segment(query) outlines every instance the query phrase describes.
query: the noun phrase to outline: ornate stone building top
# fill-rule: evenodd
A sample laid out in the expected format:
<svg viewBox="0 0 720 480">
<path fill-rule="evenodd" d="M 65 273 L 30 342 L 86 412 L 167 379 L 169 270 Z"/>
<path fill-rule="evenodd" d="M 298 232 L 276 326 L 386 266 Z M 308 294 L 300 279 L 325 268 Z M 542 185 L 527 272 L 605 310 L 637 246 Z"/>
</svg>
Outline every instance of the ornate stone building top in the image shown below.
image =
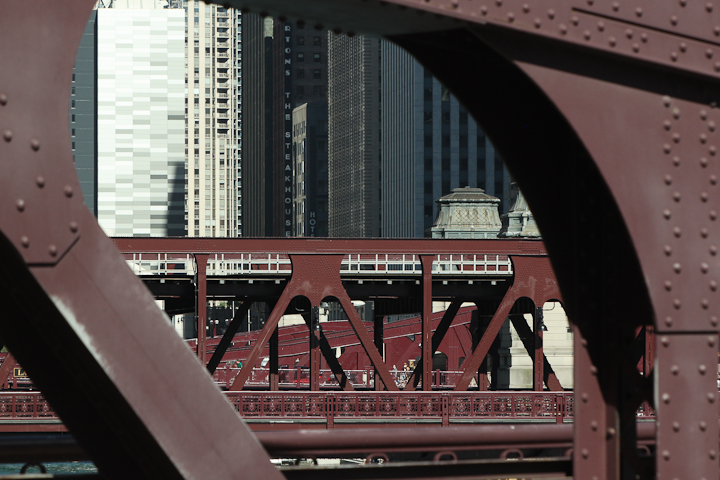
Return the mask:
<svg viewBox="0 0 720 480">
<path fill-rule="evenodd" d="M 513 197 L 513 202 L 508 214 L 502 215 L 503 225 L 502 230 L 498 236 L 501 237 L 512 237 L 537 238 L 541 236 L 539 230 L 532 214 L 522 193 L 514 182 L 511 184 Z"/>
<path fill-rule="evenodd" d="M 502 226 L 498 211 L 500 199 L 484 193 L 484 189 L 465 187 L 455 189 L 449 194 L 435 201 L 439 204 L 438 214 L 430 231 L 432 238 L 496 238 Z"/>
</svg>

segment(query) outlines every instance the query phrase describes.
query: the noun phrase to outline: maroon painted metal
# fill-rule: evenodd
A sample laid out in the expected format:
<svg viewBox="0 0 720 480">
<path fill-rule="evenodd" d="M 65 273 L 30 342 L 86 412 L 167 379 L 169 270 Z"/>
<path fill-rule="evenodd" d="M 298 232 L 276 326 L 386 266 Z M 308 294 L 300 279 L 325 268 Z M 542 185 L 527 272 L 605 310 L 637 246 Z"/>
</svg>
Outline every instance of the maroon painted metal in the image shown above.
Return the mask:
<svg viewBox="0 0 720 480">
<path fill-rule="evenodd" d="M 197 355 L 202 365 L 206 365 L 206 341 L 207 333 L 206 329 L 207 323 L 207 288 L 206 273 L 208 254 L 194 254 L 197 272 L 196 277 L 196 308 L 198 336 L 197 347 Z"/>
<path fill-rule="evenodd" d="M 422 350 L 421 362 L 422 366 L 422 390 L 427 391 L 432 390 L 432 384 L 431 377 L 432 371 L 434 350 L 432 350 L 432 272 L 433 256 L 421 255 L 420 258 L 423 273 L 422 282 Z"/>
</svg>

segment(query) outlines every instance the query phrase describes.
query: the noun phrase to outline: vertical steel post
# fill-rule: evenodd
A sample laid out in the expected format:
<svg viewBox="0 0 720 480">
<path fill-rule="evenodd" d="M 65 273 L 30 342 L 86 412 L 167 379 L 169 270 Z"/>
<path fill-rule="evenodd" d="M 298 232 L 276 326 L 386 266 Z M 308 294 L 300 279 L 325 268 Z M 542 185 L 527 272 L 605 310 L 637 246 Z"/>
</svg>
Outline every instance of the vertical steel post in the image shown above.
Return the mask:
<svg viewBox="0 0 720 480">
<path fill-rule="evenodd" d="M 533 364 L 534 390 L 537 391 L 543 391 L 544 387 L 544 364 L 543 341 L 543 333 L 542 326 L 544 325 L 543 314 L 543 307 L 541 305 L 536 307 L 533 313 L 533 318 L 534 348 Z"/>
<path fill-rule="evenodd" d="M 311 310 L 310 317 L 311 315 L 310 322 L 311 327 L 309 333 L 309 341 L 310 363 L 309 373 L 310 377 L 309 385 L 311 391 L 318 391 L 319 387 L 320 365 L 321 361 L 320 340 L 319 306 L 314 305 Z"/>
<path fill-rule="evenodd" d="M 422 390 L 427 391 L 432 390 L 432 356 L 434 352 L 432 350 L 432 265 L 434 256 L 424 255 L 420 255 L 423 276 L 422 283 L 422 363 L 423 368 L 422 377 Z"/>
<path fill-rule="evenodd" d="M 279 328 L 276 326 L 269 340 L 269 361 L 268 365 L 269 369 L 269 387 L 271 391 L 279 391 Z"/>
<path fill-rule="evenodd" d="M 384 332 L 383 330 L 384 326 L 383 322 L 385 317 L 381 315 L 374 315 L 374 343 L 381 355 L 383 355 L 383 361 L 386 361 L 384 354 Z M 375 391 L 381 391 L 385 389 L 384 384 L 381 379 L 379 373 L 377 369 L 375 369 Z"/>
<path fill-rule="evenodd" d="M 206 330 L 207 326 L 207 288 L 206 273 L 208 254 L 194 254 L 196 266 L 196 273 L 195 277 L 196 285 L 196 310 L 198 334 L 197 345 L 197 355 L 202 365 L 206 366 L 206 340 L 207 334 Z"/>
</svg>

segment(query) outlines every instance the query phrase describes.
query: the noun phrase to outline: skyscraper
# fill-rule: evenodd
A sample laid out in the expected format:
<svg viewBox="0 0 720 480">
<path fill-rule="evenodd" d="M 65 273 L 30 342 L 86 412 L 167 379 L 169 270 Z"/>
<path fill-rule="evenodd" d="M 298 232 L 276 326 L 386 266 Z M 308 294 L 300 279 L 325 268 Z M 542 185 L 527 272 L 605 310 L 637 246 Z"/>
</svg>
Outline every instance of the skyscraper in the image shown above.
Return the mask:
<svg viewBox="0 0 720 480">
<path fill-rule="evenodd" d="M 328 113 L 329 133 L 328 137 L 329 205 L 329 235 L 335 237 L 376 237 L 380 235 L 380 76 L 380 40 L 372 37 L 351 37 L 330 34 L 328 42 Z"/>
<path fill-rule="evenodd" d="M 152 236 L 183 235 L 185 231 L 183 196 L 185 159 L 184 153 L 185 125 L 183 81 L 184 75 L 184 11 L 177 9 L 163 9 L 160 2 L 135 1 L 113 2 L 113 8 L 102 8 L 97 11 L 97 167 L 98 171 L 97 214 L 99 223 L 108 235 L 127 236 Z M 140 4 L 146 8 L 131 8 Z"/>
<path fill-rule="evenodd" d="M 292 115 L 293 109 L 306 103 L 325 103 L 327 99 L 327 35 L 292 22 L 282 22 L 268 18 L 262 19 L 254 15 L 244 15 L 242 39 L 243 48 L 243 116 L 254 121 L 243 123 L 243 149 L 242 153 L 244 236 L 292 236 L 294 223 L 293 204 Z"/>
<path fill-rule="evenodd" d="M 510 176 L 485 134 L 446 88 L 406 52 L 390 42 L 382 41 L 381 69 L 382 114 L 381 121 L 381 199 L 382 237 L 421 237 L 427 235 L 437 213 L 436 199 L 449 194 L 457 187 L 476 187 L 484 189 L 487 194 L 501 199 L 501 210 L 508 211 L 510 196 Z"/>
</svg>

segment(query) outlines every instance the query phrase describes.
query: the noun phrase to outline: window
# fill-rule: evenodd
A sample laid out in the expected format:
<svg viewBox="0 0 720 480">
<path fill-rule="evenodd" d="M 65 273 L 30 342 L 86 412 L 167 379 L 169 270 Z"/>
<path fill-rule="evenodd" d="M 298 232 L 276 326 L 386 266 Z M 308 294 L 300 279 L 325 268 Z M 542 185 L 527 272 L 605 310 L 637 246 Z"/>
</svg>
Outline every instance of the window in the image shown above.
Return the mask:
<svg viewBox="0 0 720 480">
<path fill-rule="evenodd" d="M 313 56 L 313 61 L 316 62 L 321 62 L 321 54 L 319 53 L 314 53 Z"/>
<path fill-rule="evenodd" d="M 321 37 L 317 36 L 316 35 L 313 39 L 313 45 L 316 46 L 321 46 Z"/>
<path fill-rule="evenodd" d="M 304 69 L 297 69 L 296 72 L 296 78 L 299 79 L 303 79 L 305 78 Z"/>
<path fill-rule="evenodd" d="M 297 56 L 297 61 L 300 62 L 304 62 L 304 54 L 302 53 L 298 53 Z"/>
<path fill-rule="evenodd" d="M 321 70 L 319 69 L 314 69 L 313 72 L 313 79 L 321 79 Z"/>
<path fill-rule="evenodd" d="M 71 129 L 71 136 L 75 136 L 75 129 Z"/>
<path fill-rule="evenodd" d="M 313 95 L 317 96 L 321 96 L 322 94 L 322 87 L 318 85 L 314 85 L 316 86 L 313 86 Z"/>
<path fill-rule="evenodd" d="M 305 44 L 305 38 L 302 36 L 298 36 L 296 42 L 296 44 L 300 46 L 304 46 Z"/>
<path fill-rule="evenodd" d="M 75 108 L 75 100 L 71 100 L 71 107 L 74 108 Z"/>
<path fill-rule="evenodd" d="M 304 86 L 297 86 L 296 91 L 297 95 L 304 95 Z"/>
<path fill-rule="evenodd" d="M 75 115 L 73 115 L 75 114 L 71 115 L 71 121 L 74 122 L 75 122 Z"/>
</svg>

